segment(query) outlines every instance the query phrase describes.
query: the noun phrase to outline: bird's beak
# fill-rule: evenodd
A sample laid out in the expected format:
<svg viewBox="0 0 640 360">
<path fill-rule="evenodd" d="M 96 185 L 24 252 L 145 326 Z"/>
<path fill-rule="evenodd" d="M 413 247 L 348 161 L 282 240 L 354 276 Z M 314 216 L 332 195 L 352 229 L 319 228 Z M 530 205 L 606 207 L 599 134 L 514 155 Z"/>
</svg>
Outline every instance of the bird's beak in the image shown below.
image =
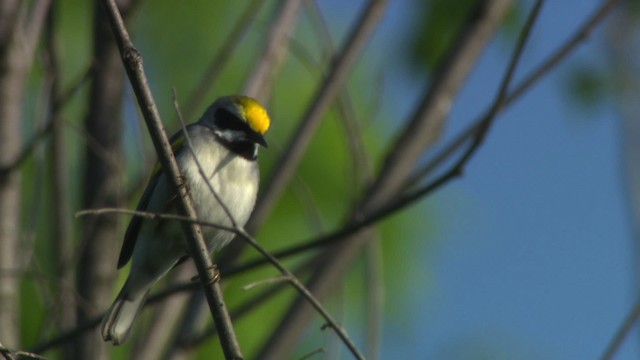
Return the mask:
<svg viewBox="0 0 640 360">
<path fill-rule="evenodd" d="M 248 135 L 249 139 L 255 143 L 256 143 L 266 148 L 268 148 L 268 145 L 266 141 L 262 135 L 256 132 L 250 132 Z"/>
</svg>

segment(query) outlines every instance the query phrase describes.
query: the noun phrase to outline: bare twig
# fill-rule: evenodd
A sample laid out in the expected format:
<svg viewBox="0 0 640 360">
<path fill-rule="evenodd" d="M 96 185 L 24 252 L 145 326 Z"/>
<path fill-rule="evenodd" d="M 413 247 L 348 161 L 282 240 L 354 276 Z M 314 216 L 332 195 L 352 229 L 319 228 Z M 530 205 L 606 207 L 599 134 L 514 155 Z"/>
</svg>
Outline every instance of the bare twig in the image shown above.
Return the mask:
<svg viewBox="0 0 640 360">
<path fill-rule="evenodd" d="M 640 28 L 637 16 L 637 3 L 627 1 L 622 3 L 607 27 L 605 40 L 611 65 L 613 69 L 612 76 L 620 87 L 615 93 L 616 108 L 622 121 L 620 135 L 622 142 L 622 152 L 623 169 L 627 203 L 632 231 L 631 239 L 632 243 L 631 250 L 633 261 L 632 271 L 633 277 L 631 289 L 636 289 L 640 279 L 638 275 L 638 251 L 640 244 L 640 154 L 637 149 L 640 139 L 640 126 L 637 102 L 640 94 L 638 66 L 640 59 L 637 42 L 637 35 Z M 608 360 L 624 357 L 618 352 L 626 340 L 628 348 L 634 348 L 636 344 L 638 324 L 640 317 L 640 299 L 636 299 L 634 307 L 625 316 L 603 353 L 601 359 Z M 633 330 L 637 331 L 632 335 Z"/>
<path fill-rule="evenodd" d="M 17 156 L 8 164 L 0 166 L 0 177 L 18 169 L 32 154 L 36 148 L 52 131 L 54 123 L 50 121 L 43 127 L 35 132 L 26 143 Z M 61 109 L 68 104 L 68 102 L 87 81 L 90 77 L 90 69 L 82 74 L 79 79 L 71 84 L 68 89 L 63 90 L 61 94 L 56 99 L 52 99 L 53 101 L 52 107 Z"/>
<path fill-rule="evenodd" d="M 510 105 L 520 98 L 534 85 L 567 58 L 574 50 L 586 40 L 597 25 L 600 24 L 619 2 L 619 0 L 605 0 L 592 16 L 585 21 L 567 41 L 560 46 L 557 50 L 513 87 L 514 89 L 506 95 L 502 106 L 497 112 L 501 112 Z M 429 174 L 478 131 L 482 123 L 486 122 L 490 114 L 494 110 L 490 108 L 477 120 L 458 135 L 439 153 L 429 162 L 419 170 L 415 174 L 412 178 L 405 183 L 405 187 L 411 186 Z"/>
<path fill-rule="evenodd" d="M 347 87 L 344 87 L 340 95 L 337 99 L 337 106 L 345 131 L 347 142 L 349 149 L 348 153 L 351 154 L 352 167 L 354 175 L 349 177 L 353 179 L 353 199 L 354 203 L 358 194 L 356 190 L 364 185 L 368 185 L 373 175 L 373 169 L 371 164 L 371 160 L 367 154 L 363 140 L 361 125 L 357 116 L 352 98 Z M 335 50 L 333 42 L 330 35 L 329 28 L 315 0 L 307 3 L 312 23 L 314 24 L 323 45 L 324 56 L 328 62 L 334 56 Z"/>
<path fill-rule="evenodd" d="M 252 296 L 251 296 L 234 309 L 232 311 L 233 318 L 238 319 L 246 315 L 259 306 L 268 302 L 268 300 L 279 294 L 282 290 L 288 287 L 288 284 L 283 282 L 279 282 L 263 291 L 254 291 Z M 189 350 L 197 347 L 211 337 L 215 335 L 216 332 L 214 327 L 210 327 L 201 332 L 201 333 L 177 339 L 178 343 L 177 345 L 181 350 L 179 351 L 189 351 Z M 307 264 L 302 264 L 292 271 L 294 274 L 301 274 L 309 270 L 313 267 Z"/>
<path fill-rule="evenodd" d="M 604 18 L 619 0 L 606 0 L 590 19 L 580 26 L 574 35 L 551 56 L 521 81 L 507 97 L 504 106 L 508 106 L 521 96 L 533 85 L 544 76 L 571 53 Z M 340 229 L 315 239 L 297 242 L 301 245 L 274 252 L 274 256 L 280 259 L 328 245 L 337 241 L 342 241 L 347 237 L 413 203 L 419 199 L 414 197 L 412 202 L 407 202 L 401 205 L 397 203 L 384 206 L 372 213 L 354 218 Z M 57 336 L 32 348 L 33 352 L 41 352 L 69 341 L 80 334 L 97 325 L 101 317 L 96 317 L 81 325 Z M 179 284 L 166 288 L 151 296 L 147 302 L 148 305 L 161 301 L 168 296 L 183 291 L 191 291 L 198 287 L 197 283 L 192 282 Z M 227 277 L 267 263 L 265 259 L 261 258 L 256 261 L 251 261 L 239 266 L 232 268 L 227 271 L 221 271 L 222 275 Z M 432 191 L 445 183 L 446 181 L 440 182 L 431 182 Z M 477 128 L 480 122 L 484 121 L 484 115 L 473 127 Z M 610 348 L 617 348 L 621 342 L 617 340 L 616 345 L 610 345 Z M 631 316 L 627 318 L 627 322 L 636 320 Z M 620 333 L 627 333 L 628 329 L 621 329 Z M 471 133 L 464 140 L 473 135 L 474 129 Z M 174 219 L 182 222 L 187 219 Z"/>
<path fill-rule="evenodd" d="M 34 135 L 20 151 L 19 153 L 10 163 L 0 166 L 0 176 L 4 176 L 18 169 L 32 154 L 35 149 L 40 143 L 51 131 L 53 127 L 53 122 L 48 122 L 45 126 Z"/>
<path fill-rule="evenodd" d="M 589 18 L 563 46 L 515 86 L 513 90 L 503 98 L 503 105 L 499 107 L 494 106 L 473 125 L 454 140 L 429 164 L 424 168 L 430 170 L 446 159 L 469 138 L 474 135 L 481 125 L 487 122 L 490 115 L 498 109 L 498 113 L 521 96 L 532 86 L 564 59 L 586 38 L 586 34 L 590 33 L 596 25 L 600 23 L 619 0 L 609 0 L 604 2 L 591 18 Z M 414 203 L 424 195 L 432 192 L 450 180 L 451 175 L 444 177 L 440 177 L 418 190 L 408 193 L 397 201 L 386 204 L 375 211 L 360 216 L 353 219 L 342 228 L 328 234 L 319 237 L 314 240 L 300 241 L 296 246 L 278 251 L 273 254 L 278 258 L 283 258 L 330 244 L 354 233 Z M 265 262 L 261 259 L 253 262 L 249 262 L 231 269 L 231 272 L 242 271 Z M 421 174 L 427 174 L 423 170 Z"/>
<path fill-rule="evenodd" d="M 27 360 L 31 359 L 38 360 L 46 360 L 46 358 L 40 355 L 34 353 L 18 350 L 12 350 L 5 347 L 0 344 L 0 354 L 4 359 L 9 360 Z"/>
<path fill-rule="evenodd" d="M 288 0 L 279 2 L 277 12 L 277 16 L 266 37 L 265 45 L 260 56 L 257 57 L 259 60 L 245 85 L 243 92 L 247 95 L 255 98 L 260 102 L 267 103 L 274 77 L 283 63 L 287 52 L 290 35 L 294 29 L 298 14 L 302 1 L 300 0 Z"/>
<path fill-rule="evenodd" d="M 270 32 L 266 37 L 265 45 L 262 56 L 258 57 L 258 61 L 253 73 L 245 86 L 245 93 L 255 98 L 264 103 L 267 101 L 270 87 L 277 70 L 282 64 L 288 48 L 289 35 L 294 27 L 301 1 L 299 0 L 289 0 L 280 4 L 276 11 L 277 15 Z M 202 168 L 198 161 L 194 156 L 201 175 L 212 193 L 218 202 L 223 208 L 227 216 L 231 221 L 234 227 L 238 227 L 236 221 L 231 215 L 225 203 L 224 204 L 216 193 L 206 177 Z M 229 261 L 240 254 L 240 247 L 236 246 L 227 249 L 224 259 Z M 184 128 L 184 121 L 181 115 L 174 92 L 174 106 L 182 125 L 183 131 L 186 135 Z M 245 13 L 243 20 L 249 20 L 249 13 Z M 195 311 L 199 311 L 197 306 L 189 307 Z M 187 326 L 183 323 L 182 329 Z M 190 140 L 187 138 L 190 147 Z"/>
<path fill-rule="evenodd" d="M 266 2 L 261 0 L 254 0 L 248 4 L 228 36 L 225 42 L 201 77 L 201 81 L 196 86 L 186 103 L 185 110 L 185 118 L 191 119 L 204 100 L 208 91 L 216 82 L 221 73 L 224 66 L 229 60 L 233 54 L 235 49 L 242 43 L 242 39 L 250 28 L 251 23 L 259 13 L 260 9 Z"/>
<path fill-rule="evenodd" d="M 425 95 L 422 102 L 415 112 L 411 124 L 406 128 L 404 133 L 395 143 L 376 182 L 370 189 L 358 215 L 365 214 L 394 196 L 413 165 L 433 139 L 434 131 L 439 127 L 449 110 L 448 105 L 463 82 L 479 54 L 497 27 L 510 5 L 510 1 L 496 0 L 479 2 L 466 26 L 459 36 L 457 41 L 442 62 L 444 66 L 440 69 L 432 87 Z M 370 238 L 365 230 L 344 240 L 336 247 L 328 248 L 321 256 L 322 261 L 330 262 L 331 266 L 319 267 L 307 286 L 318 298 L 323 298 L 331 291 L 344 275 Z M 285 357 L 303 329 L 311 318 L 312 312 L 303 299 L 297 299 L 287 312 L 272 336 L 260 352 L 260 356 L 279 358 Z"/>
<path fill-rule="evenodd" d="M 389 203 L 388 210 L 397 209 L 404 207 L 406 203 L 412 202 L 433 191 L 449 181 L 449 180 L 462 174 L 465 165 L 475 153 L 484 140 L 487 133 L 500 111 L 503 107 L 506 100 L 507 94 L 515 69 L 519 62 L 522 51 L 529 37 L 530 31 L 537 18 L 543 1 L 538 0 L 535 4 L 524 26 L 506 73 L 502 80 L 501 86 L 488 114 L 479 125 L 475 134 L 473 141 L 457 162 L 444 174 L 438 177 L 432 182 L 417 190 L 408 193 L 402 196 L 397 200 Z"/>
<path fill-rule="evenodd" d="M 327 323 L 327 325 L 333 329 L 350 351 L 355 358 L 360 359 L 364 359 L 364 357 L 350 339 L 343 328 L 338 324 L 304 285 L 273 256 L 257 243 L 253 237 L 243 229 L 236 229 L 238 235 L 251 245 L 255 249 L 275 267 L 281 272 L 283 276 L 304 298 L 307 302 L 311 304 L 320 315 L 324 318 Z"/>
<path fill-rule="evenodd" d="M 137 216 L 152 220 L 170 220 L 177 221 L 189 224 L 198 224 L 234 233 L 237 231 L 234 227 L 222 225 L 214 223 L 202 221 L 197 219 L 182 215 L 167 213 L 159 213 L 136 210 L 133 210 L 121 208 L 103 208 L 99 209 L 87 209 L 76 212 L 75 217 L 90 215 L 121 214 Z"/>
<path fill-rule="evenodd" d="M 234 233 L 253 247 L 265 258 L 281 272 L 283 276 L 325 319 L 328 325 L 334 330 L 356 358 L 361 359 L 363 358 L 344 330 L 333 320 L 331 316 L 295 276 L 289 271 L 273 256 L 257 243 L 255 239 L 243 229 L 239 227 L 230 227 L 214 223 L 203 221 L 180 215 L 168 214 L 112 208 L 106 209 L 98 209 L 86 210 L 78 212 L 75 216 L 92 215 L 98 215 L 112 213 L 128 214 L 153 219 L 174 220 L 190 224 L 197 224 L 201 226 L 209 226 L 217 229 L 229 231 Z"/>
<path fill-rule="evenodd" d="M 623 322 L 611 341 L 608 345 L 604 353 L 601 358 L 603 360 L 609 360 L 613 359 L 618 350 L 624 341 L 630 333 L 640 317 L 640 302 L 637 302 L 633 308 L 625 318 Z"/>
<path fill-rule="evenodd" d="M 272 277 L 252 282 L 252 283 L 247 284 L 242 287 L 243 290 L 250 290 L 257 287 L 261 286 L 270 285 L 282 282 L 286 282 L 290 281 L 290 277 L 286 275 L 282 275 L 280 276 Z"/>
<path fill-rule="evenodd" d="M 217 202 L 221 207 L 232 224 L 232 228 L 236 228 L 238 226 L 236 221 L 227 205 L 223 201 L 213 187 L 209 179 L 193 149 L 192 142 L 187 130 L 186 125 L 181 113 L 177 98 L 177 94 L 174 88 L 173 91 L 173 101 L 174 109 L 178 117 L 183 135 L 186 138 L 187 146 L 192 156 L 204 183 L 206 184 L 210 192 L 214 197 Z"/>
<path fill-rule="evenodd" d="M 387 4 L 386 0 L 371 0 L 364 10 L 332 67 L 327 77 L 318 90 L 312 103 L 306 111 L 302 121 L 296 130 L 273 170 L 260 198 L 248 223 L 245 228 L 251 233 L 262 222 L 280 196 L 285 187 L 290 181 L 323 115 L 340 90 L 348 74 L 384 13 Z"/>
<path fill-rule="evenodd" d="M 25 22 L 24 27 L 25 35 L 21 44 L 25 52 L 25 59 L 33 59 L 40 35 L 45 24 L 48 12 L 51 4 L 51 0 L 38 0 L 34 5 L 29 19 Z"/>
<path fill-rule="evenodd" d="M 142 63 L 141 55 L 135 49 L 116 6 L 115 0 L 104 0 L 103 2 L 108 11 L 110 20 L 122 57 L 124 65 L 139 103 L 159 158 L 162 168 L 179 195 L 179 211 L 191 218 L 197 218 L 196 212 L 188 192 L 185 187 L 168 138 L 163 128 L 162 122 L 147 82 Z M 198 224 L 185 224 L 184 227 L 191 256 L 196 264 L 212 315 L 220 334 L 221 343 L 226 359 L 239 359 L 243 358 L 230 318 L 225 305 L 219 283 L 212 281 L 215 277 L 215 270 Z"/>
</svg>

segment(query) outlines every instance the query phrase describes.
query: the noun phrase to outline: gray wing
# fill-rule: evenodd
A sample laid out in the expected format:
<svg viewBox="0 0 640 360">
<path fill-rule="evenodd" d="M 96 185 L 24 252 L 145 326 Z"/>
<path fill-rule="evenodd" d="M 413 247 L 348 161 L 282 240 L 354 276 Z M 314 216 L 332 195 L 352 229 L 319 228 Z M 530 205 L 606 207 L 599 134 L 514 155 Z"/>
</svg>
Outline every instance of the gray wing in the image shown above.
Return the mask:
<svg viewBox="0 0 640 360">
<path fill-rule="evenodd" d="M 119 269 L 126 265 L 131 258 L 135 245 L 143 220 L 143 218 L 139 216 L 133 216 L 127 228 L 120 254 L 117 267 Z M 158 170 L 153 176 L 143 194 L 136 208 L 136 211 L 146 211 L 149 201 L 162 173 L 162 170 Z"/>
<path fill-rule="evenodd" d="M 139 216 L 134 216 L 131 220 L 126 231 L 117 267 L 121 268 L 126 265 L 132 256 L 139 233 L 144 219 Z M 163 173 L 159 163 L 150 180 L 148 185 L 143 194 L 136 209 L 138 211 L 144 211 L 148 210 L 149 201 Z M 184 148 L 185 143 L 181 130 L 172 136 L 170 140 L 174 154 L 177 156 Z M 192 124 L 186 127 L 190 133 L 194 124 Z"/>
</svg>

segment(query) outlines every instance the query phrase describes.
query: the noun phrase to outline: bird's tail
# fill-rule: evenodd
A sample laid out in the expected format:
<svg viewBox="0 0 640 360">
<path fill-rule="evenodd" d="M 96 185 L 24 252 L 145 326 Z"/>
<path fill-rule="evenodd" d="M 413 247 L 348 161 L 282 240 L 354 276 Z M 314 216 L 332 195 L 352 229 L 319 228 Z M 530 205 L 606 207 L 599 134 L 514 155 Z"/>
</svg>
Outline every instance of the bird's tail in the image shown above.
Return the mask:
<svg viewBox="0 0 640 360">
<path fill-rule="evenodd" d="M 149 292 L 150 286 L 143 290 L 131 291 L 129 285 L 131 278 L 125 284 L 116 299 L 103 318 L 101 326 L 101 332 L 104 341 L 109 341 L 116 345 L 122 344 L 128 337 L 133 324 L 143 307 L 146 298 Z"/>
</svg>

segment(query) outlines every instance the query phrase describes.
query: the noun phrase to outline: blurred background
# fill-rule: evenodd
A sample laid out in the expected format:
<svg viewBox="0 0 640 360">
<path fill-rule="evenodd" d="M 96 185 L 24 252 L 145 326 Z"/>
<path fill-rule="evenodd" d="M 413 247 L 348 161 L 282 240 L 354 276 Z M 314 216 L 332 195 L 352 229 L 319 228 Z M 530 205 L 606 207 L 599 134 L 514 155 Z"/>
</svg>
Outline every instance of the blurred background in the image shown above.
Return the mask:
<svg viewBox="0 0 640 360">
<path fill-rule="evenodd" d="M 409 206 L 376 223 L 369 243 L 321 299 L 368 359 L 599 359 L 638 302 L 638 241 L 640 218 L 640 134 L 638 90 L 640 55 L 640 3 L 621 0 L 567 56 L 501 112 L 462 174 Z M 169 134 L 179 129 L 172 91 L 187 122 L 193 122 L 217 96 L 244 92 L 264 102 L 272 118 L 268 150 L 261 153 L 263 189 L 267 188 L 301 121 L 306 118 L 365 9 L 375 6 L 379 14 L 360 54 L 325 111 L 291 180 L 253 229 L 260 244 L 274 253 L 340 228 L 367 199 L 367 191 L 386 167 L 385 161 L 432 86 L 444 72 L 463 31 L 498 3 L 510 4 L 498 12 L 486 40 L 474 40 L 481 48 L 450 100 L 432 143 L 420 154 L 411 173 L 432 160 L 491 107 L 534 1 L 353 1 L 252 1 L 240 2 L 119 0 L 135 45 L 141 54 L 155 99 Z M 18 206 L 4 199 L 0 260 L 0 344 L 9 348 L 42 352 L 48 358 L 223 359 L 207 310 L 201 298 L 185 291 L 155 303 L 134 328 L 131 341 L 118 348 L 103 345 L 95 326 L 56 344 L 47 342 L 98 318 L 111 302 L 129 270 L 115 271 L 127 215 L 73 216 L 82 208 L 135 207 L 156 157 L 100 6 L 91 2 L 33 0 L 6 5 L 2 13 L 11 25 L 0 28 L 5 69 L 0 80 L 3 108 L 0 178 L 18 194 Z M 287 286 L 263 285 L 247 290 L 243 286 L 279 274 L 268 266 L 222 278 L 225 295 L 246 358 L 352 358 L 319 315 L 311 315 L 292 342 L 286 353 L 268 352 L 291 308 L 297 293 Z M 515 86 L 566 44 L 598 10 L 613 0 L 544 1 L 512 82 Z M 331 253 L 324 246 L 282 260 L 305 281 L 313 279 L 317 269 L 333 266 Z M 260 255 L 237 244 L 216 259 L 225 271 Z M 12 62 L 9 53 L 29 54 L 16 44 L 20 27 L 33 32 L 32 60 Z M 640 359 L 637 329 L 632 331 L 617 350 L 616 359 Z M 157 291 L 189 280 L 196 271 L 188 263 L 174 271 L 174 278 L 156 286 Z M 424 185 L 446 171 L 464 151 L 460 148 L 418 182 Z M 24 89 L 6 83 L 13 68 L 22 76 Z M 6 117 L 10 102 L 19 115 Z M 40 32 L 31 25 L 42 19 Z M 13 192 L 0 187 L 0 197 Z"/>
</svg>

